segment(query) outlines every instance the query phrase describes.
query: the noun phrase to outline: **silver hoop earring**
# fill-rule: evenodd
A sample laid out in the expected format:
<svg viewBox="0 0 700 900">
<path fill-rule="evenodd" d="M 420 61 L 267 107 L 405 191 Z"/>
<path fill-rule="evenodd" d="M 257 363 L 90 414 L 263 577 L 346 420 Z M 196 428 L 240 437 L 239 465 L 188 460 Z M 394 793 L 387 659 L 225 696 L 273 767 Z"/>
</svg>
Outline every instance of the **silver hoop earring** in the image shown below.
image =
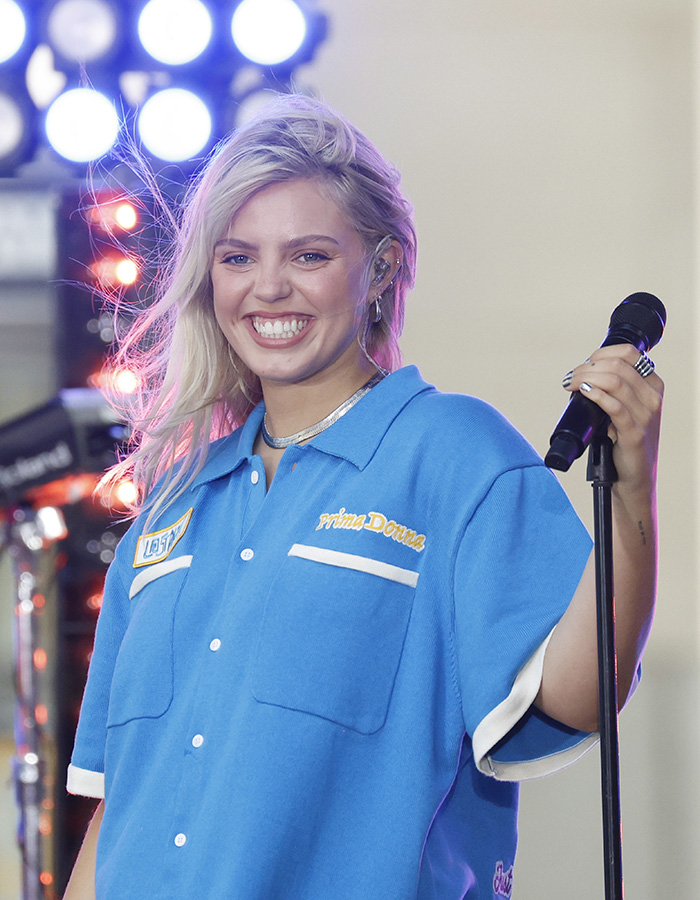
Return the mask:
<svg viewBox="0 0 700 900">
<path fill-rule="evenodd" d="M 382 295 L 380 294 L 375 297 L 373 304 L 371 308 L 369 317 L 372 324 L 377 324 L 381 321 L 382 317 L 381 303 Z"/>
</svg>

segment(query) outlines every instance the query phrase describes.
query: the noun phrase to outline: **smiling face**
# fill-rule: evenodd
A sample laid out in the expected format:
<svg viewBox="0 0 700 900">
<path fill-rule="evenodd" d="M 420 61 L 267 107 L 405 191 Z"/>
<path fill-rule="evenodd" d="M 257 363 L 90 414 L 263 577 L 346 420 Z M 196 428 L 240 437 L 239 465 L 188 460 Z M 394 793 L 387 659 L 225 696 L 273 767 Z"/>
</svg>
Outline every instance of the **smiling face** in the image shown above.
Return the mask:
<svg viewBox="0 0 700 900">
<path fill-rule="evenodd" d="M 260 378 L 264 392 L 274 385 L 331 379 L 350 385 L 352 390 L 367 378 L 367 363 L 356 337 L 366 318 L 368 305 L 367 263 L 368 254 L 351 220 L 317 181 L 299 179 L 270 185 L 254 194 L 235 215 L 227 231 L 216 244 L 211 271 L 215 315 L 222 332 L 238 356 Z"/>
</svg>

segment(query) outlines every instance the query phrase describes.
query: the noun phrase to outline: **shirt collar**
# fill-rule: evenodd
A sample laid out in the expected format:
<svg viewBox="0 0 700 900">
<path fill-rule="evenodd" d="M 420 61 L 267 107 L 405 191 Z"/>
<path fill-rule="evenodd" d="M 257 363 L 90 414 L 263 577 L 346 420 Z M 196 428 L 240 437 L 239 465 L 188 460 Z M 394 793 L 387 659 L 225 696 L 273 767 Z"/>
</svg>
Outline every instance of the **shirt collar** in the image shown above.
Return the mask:
<svg viewBox="0 0 700 900">
<path fill-rule="evenodd" d="M 423 380 L 416 366 L 407 366 L 392 373 L 384 379 L 333 425 L 318 435 L 306 447 L 347 460 L 361 470 L 368 464 L 392 422 L 409 401 L 419 394 L 435 388 Z M 252 411 L 244 424 L 232 434 L 218 441 L 211 447 L 205 464 L 192 484 L 192 488 L 228 474 L 252 457 L 254 444 L 264 413 L 264 407 L 261 403 Z"/>
<path fill-rule="evenodd" d="M 308 446 L 325 453 L 345 459 L 360 469 L 364 469 L 373 456 L 393 421 L 410 400 L 422 392 L 434 390 L 433 386 L 426 383 L 415 366 L 407 366 L 386 377 L 331 427 L 317 436 Z"/>
<path fill-rule="evenodd" d="M 205 464 L 192 483 L 192 490 L 200 485 L 228 474 L 233 471 L 253 456 L 253 446 L 263 418 L 264 412 L 264 405 L 259 403 L 251 412 L 243 425 L 231 434 L 217 441 L 210 447 Z"/>
</svg>

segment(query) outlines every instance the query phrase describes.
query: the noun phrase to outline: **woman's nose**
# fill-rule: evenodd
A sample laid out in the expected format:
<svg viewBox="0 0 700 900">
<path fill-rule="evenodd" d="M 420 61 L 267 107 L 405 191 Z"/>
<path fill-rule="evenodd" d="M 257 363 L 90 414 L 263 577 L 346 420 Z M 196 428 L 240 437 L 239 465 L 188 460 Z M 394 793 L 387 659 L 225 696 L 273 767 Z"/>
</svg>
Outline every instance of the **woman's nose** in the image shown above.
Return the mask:
<svg viewBox="0 0 700 900">
<path fill-rule="evenodd" d="M 291 292 L 291 286 L 284 266 L 278 263 L 268 263 L 260 264 L 255 282 L 254 291 L 256 298 L 266 302 L 274 302 L 278 300 L 287 298 Z"/>
</svg>

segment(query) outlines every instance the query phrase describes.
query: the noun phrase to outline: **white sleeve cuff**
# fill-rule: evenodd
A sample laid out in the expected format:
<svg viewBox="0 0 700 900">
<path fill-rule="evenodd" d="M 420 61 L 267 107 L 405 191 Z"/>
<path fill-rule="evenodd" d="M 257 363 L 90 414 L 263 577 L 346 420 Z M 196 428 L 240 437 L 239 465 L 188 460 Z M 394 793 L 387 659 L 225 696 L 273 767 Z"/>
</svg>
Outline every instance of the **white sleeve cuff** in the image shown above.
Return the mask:
<svg viewBox="0 0 700 900">
<path fill-rule="evenodd" d="M 103 773 L 82 769 L 71 764 L 68 768 L 67 779 L 67 791 L 72 794 L 99 799 L 104 799 L 105 793 L 105 779 Z"/>
<path fill-rule="evenodd" d="M 504 762 L 493 759 L 489 754 L 493 747 L 506 736 L 525 714 L 536 698 L 541 682 L 546 649 L 553 633 L 553 629 L 524 665 L 518 674 L 509 695 L 488 714 L 475 729 L 472 741 L 474 760 L 479 771 L 498 780 L 516 781 L 545 776 L 576 761 L 597 743 L 599 738 L 597 734 L 591 734 L 575 745 L 549 755 L 530 760 Z"/>
</svg>

